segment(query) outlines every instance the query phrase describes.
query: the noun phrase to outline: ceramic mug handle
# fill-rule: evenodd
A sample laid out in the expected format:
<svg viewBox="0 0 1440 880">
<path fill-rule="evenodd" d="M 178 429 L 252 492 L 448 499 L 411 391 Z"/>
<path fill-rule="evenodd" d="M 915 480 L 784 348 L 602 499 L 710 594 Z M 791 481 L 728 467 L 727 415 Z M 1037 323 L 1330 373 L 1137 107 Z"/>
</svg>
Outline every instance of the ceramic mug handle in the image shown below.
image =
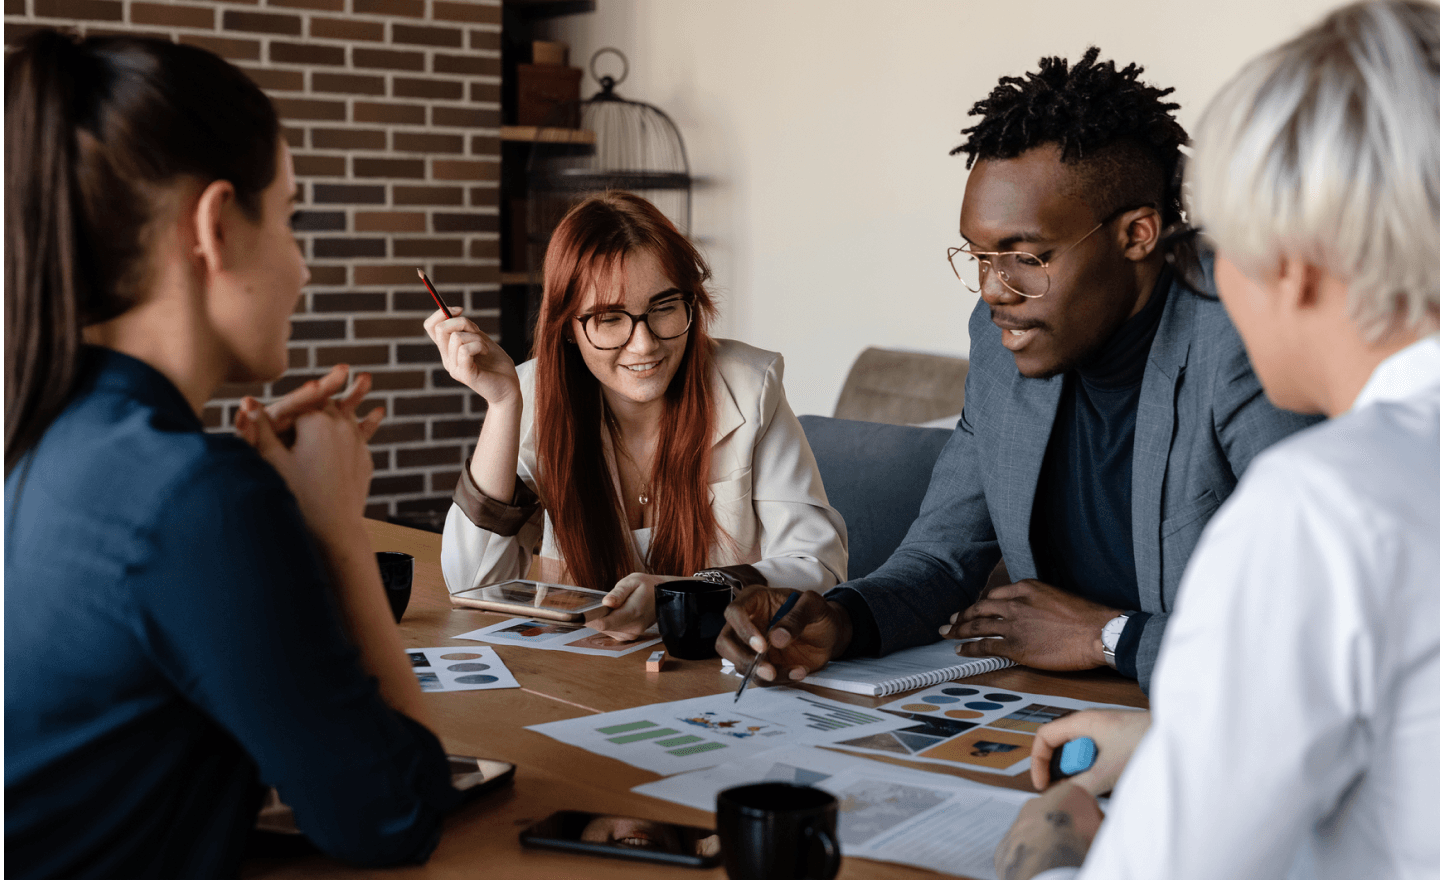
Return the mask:
<svg viewBox="0 0 1440 880">
<path fill-rule="evenodd" d="M 808 848 L 807 871 L 806 880 L 832 880 L 838 873 L 840 865 L 840 856 L 839 845 L 827 829 L 807 827 L 804 832 L 810 840 Z M 814 871 L 818 861 L 822 867 L 820 871 Z"/>
</svg>

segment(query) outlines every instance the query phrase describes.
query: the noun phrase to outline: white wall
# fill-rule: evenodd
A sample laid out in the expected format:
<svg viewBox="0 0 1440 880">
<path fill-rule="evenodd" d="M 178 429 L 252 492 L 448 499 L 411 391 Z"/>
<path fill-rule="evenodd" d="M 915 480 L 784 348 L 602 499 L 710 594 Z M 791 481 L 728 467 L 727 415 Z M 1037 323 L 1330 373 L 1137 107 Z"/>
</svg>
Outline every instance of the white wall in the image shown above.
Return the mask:
<svg viewBox="0 0 1440 880">
<path fill-rule="evenodd" d="M 1205 2 L 1013 0 L 1000 4 L 944 0 L 600 0 L 596 12 L 551 21 L 548 32 L 571 45 L 571 64 L 584 67 L 596 48 L 615 45 L 630 58 L 630 76 L 617 90 L 624 97 L 656 104 L 673 118 L 684 136 L 696 185 L 692 230 L 711 262 L 723 312 L 717 332 L 786 354 L 788 394 L 796 412 L 830 413 L 853 358 L 868 345 L 964 355 L 970 346 L 965 322 L 977 298 L 959 285 L 944 260 L 945 247 L 958 244 L 958 216 L 966 173 L 963 158 L 946 155 L 961 139 L 968 109 L 1004 75 L 1019 75 L 1052 53 L 1076 60 L 1091 43 L 1122 65 L 1138 61 L 1151 85 L 1174 86 L 1182 124 L 1192 126 L 1205 102 L 1244 60 L 1296 33 L 1338 3 L 1332 0 L 1210 0 Z M 587 74 L 581 95 L 597 90 Z"/>
</svg>

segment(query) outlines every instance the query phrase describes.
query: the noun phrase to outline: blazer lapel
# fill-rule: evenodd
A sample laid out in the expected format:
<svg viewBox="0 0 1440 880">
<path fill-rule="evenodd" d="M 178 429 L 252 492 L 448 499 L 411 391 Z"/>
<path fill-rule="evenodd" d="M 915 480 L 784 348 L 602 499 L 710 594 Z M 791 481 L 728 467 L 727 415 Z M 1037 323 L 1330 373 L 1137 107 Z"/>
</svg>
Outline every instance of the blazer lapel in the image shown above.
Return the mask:
<svg viewBox="0 0 1440 880">
<path fill-rule="evenodd" d="M 732 391 L 719 370 L 712 368 L 712 391 L 716 413 L 716 423 L 712 443 L 711 475 L 706 479 L 713 481 L 717 475 L 724 475 L 740 467 L 742 463 L 728 460 L 734 455 L 726 455 L 727 448 L 724 444 L 725 440 L 746 423 L 746 419 Z M 712 491 L 710 501 L 714 500 Z"/>
<path fill-rule="evenodd" d="M 1000 434 L 999 467 L 1002 476 L 994 485 L 1019 490 L 1014 492 L 1001 491 L 998 498 L 987 495 L 996 532 L 1012 581 L 1036 577 L 1037 573 L 1030 537 L 1034 500 L 1043 461 L 1063 389 L 1063 375 L 1044 379 L 1027 379 L 1017 372 L 1012 380 L 1011 405 L 1007 407 Z"/>
<path fill-rule="evenodd" d="M 1164 607 L 1160 554 L 1163 487 L 1174 431 L 1177 388 L 1184 372 L 1190 346 L 1190 329 L 1193 325 L 1194 298 L 1173 284 L 1148 357 L 1137 411 L 1132 464 L 1132 529 L 1136 576 L 1142 610 L 1153 612 L 1172 610 Z"/>
</svg>

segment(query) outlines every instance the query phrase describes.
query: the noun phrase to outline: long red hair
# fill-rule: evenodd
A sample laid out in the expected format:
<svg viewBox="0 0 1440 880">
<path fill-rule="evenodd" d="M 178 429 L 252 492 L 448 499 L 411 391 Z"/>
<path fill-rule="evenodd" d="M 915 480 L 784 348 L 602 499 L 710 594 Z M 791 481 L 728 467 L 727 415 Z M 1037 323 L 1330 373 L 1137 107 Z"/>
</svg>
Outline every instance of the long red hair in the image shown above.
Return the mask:
<svg viewBox="0 0 1440 880">
<path fill-rule="evenodd" d="M 562 219 L 552 237 L 545 256 L 543 300 L 535 332 L 535 437 L 541 483 L 556 542 L 572 577 L 581 586 L 605 591 L 634 569 L 622 503 L 615 491 L 601 445 L 601 385 L 585 364 L 577 345 L 565 340 L 591 286 L 596 286 L 600 305 L 619 301 L 624 260 L 637 252 L 653 253 L 669 280 L 690 300 L 693 317 L 680 365 L 668 388 L 651 485 L 656 509 L 647 567 L 656 574 L 687 575 L 703 567 L 719 531 L 709 502 L 708 477 L 716 417 L 710 377 L 712 345 L 707 330 L 716 310 L 705 284 L 711 272 L 697 249 L 649 201 L 627 192 L 610 192 L 578 202 Z"/>
</svg>

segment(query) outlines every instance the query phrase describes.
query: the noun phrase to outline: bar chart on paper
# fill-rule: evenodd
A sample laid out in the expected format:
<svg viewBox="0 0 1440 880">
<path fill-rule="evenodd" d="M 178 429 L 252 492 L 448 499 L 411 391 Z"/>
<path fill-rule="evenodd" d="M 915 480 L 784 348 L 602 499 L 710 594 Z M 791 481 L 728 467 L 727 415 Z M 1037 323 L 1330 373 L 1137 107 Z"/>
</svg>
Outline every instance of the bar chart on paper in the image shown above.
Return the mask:
<svg viewBox="0 0 1440 880">
<path fill-rule="evenodd" d="M 796 699 L 811 705 L 815 709 L 802 713 L 808 722 L 806 726 L 817 731 L 840 731 L 871 724 L 883 720 L 883 715 L 879 713 L 869 713 L 827 701 L 823 701 L 797 694 Z"/>
<path fill-rule="evenodd" d="M 672 728 L 658 725 L 654 722 L 642 720 L 608 727 L 597 728 L 597 732 L 607 736 L 607 741 L 616 745 L 625 745 L 636 742 L 651 741 L 654 745 L 665 748 L 672 755 L 684 757 L 724 748 L 726 743 L 705 741 L 702 737 L 691 734 L 684 734 Z"/>
<path fill-rule="evenodd" d="M 704 768 L 786 744 L 824 744 L 857 736 L 884 732 L 911 722 L 886 713 L 866 711 L 791 688 L 766 688 L 749 691 L 737 707 L 729 693 L 537 725 L 530 728 L 560 741 L 664 775 Z"/>
</svg>

